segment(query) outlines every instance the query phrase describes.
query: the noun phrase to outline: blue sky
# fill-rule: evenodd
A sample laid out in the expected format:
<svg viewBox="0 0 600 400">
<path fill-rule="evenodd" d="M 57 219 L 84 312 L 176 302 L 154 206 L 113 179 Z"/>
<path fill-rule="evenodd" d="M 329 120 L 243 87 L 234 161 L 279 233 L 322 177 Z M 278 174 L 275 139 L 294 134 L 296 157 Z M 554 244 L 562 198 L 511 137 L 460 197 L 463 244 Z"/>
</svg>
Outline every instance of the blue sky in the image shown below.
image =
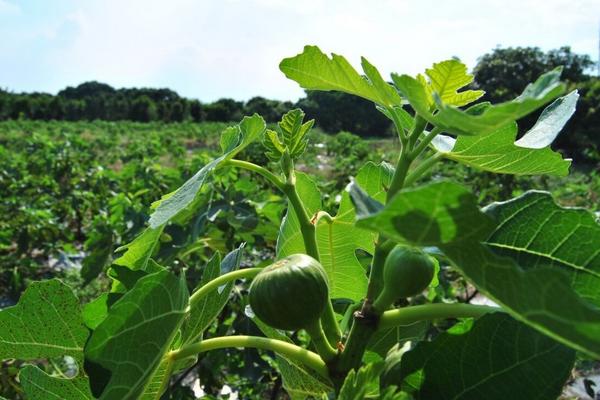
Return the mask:
<svg viewBox="0 0 600 400">
<path fill-rule="evenodd" d="M 450 1 L 382 0 L 358 1 L 316 0 L 220 0 L 216 1 L 190 0 L 0 0 L 0 87 L 15 91 L 43 91 L 54 93 L 68 85 L 75 85 L 87 80 L 98 80 L 119 87 L 168 87 L 188 97 L 210 102 L 223 96 L 246 100 L 256 95 L 279 99 L 296 99 L 304 93 L 294 82 L 288 81 L 277 68 L 281 58 L 297 54 L 305 44 L 317 44 L 325 51 L 344 55 L 357 66 L 363 54 L 387 76 L 391 72 L 416 73 L 442 59 L 458 55 L 471 69 L 478 57 L 498 46 L 538 46 L 546 50 L 569 44 L 576 52 L 589 54 L 597 60 L 600 16 L 600 0 L 454 0 Z"/>
</svg>

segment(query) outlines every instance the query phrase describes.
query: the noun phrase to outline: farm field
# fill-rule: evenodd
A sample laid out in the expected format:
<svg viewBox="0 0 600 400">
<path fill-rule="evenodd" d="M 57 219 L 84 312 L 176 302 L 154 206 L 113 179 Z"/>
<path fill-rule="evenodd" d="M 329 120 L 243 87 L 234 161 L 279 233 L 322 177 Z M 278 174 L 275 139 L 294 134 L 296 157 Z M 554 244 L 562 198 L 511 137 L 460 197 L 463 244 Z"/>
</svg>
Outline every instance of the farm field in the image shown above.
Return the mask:
<svg viewBox="0 0 600 400">
<path fill-rule="evenodd" d="M 90 302 L 111 284 L 104 272 L 115 257 L 115 250 L 131 241 L 142 232 L 151 212 L 151 204 L 180 186 L 219 153 L 219 138 L 227 123 L 200 123 L 62 122 L 10 121 L 0 123 L 0 191 L 2 195 L 0 229 L 0 309 L 15 304 L 32 281 L 59 277 L 74 289 L 83 304 Z M 245 265 L 266 265 L 275 255 L 279 223 L 286 209 L 285 199 L 264 180 L 250 180 L 250 174 L 233 169 L 219 176 L 204 190 L 201 211 L 190 226 L 170 225 L 161 236 L 160 251 L 154 256 L 158 263 L 187 271 L 188 286 L 193 289 L 202 275 L 202 267 L 217 250 L 225 254 L 243 243 L 263 250 L 246 253 Z M 426 178 L 456 180 L 471 188 L 481 206 L 517 196 L 530 189 L 548 190 L 561 205 L 584 207 L 597 212 L 600 202 L 600 177 L 598 166 L 590 165 L 574 168 L 567 177 L 519 177 L 486 173 L 446 160 L 437 164 Z M 393 160 L 397 140 L 390 138 L 364 140 L 348 132 L 330 136 L 314 129 L 308 149 L 296 167 L 315 179 L 322 192 L 342 194 L 350 176 L 355 176 L 366 161 Z M 281 377 L 263 374 L 273 360 L 268 356 L 249 349 L 241 353 L 225 350 L 208 354 L 197 366 L 193 376 L 200 378 L 206 393 L 217 394 L 226 383 L 242 397 L 281 390 Z M 256 329 L 245 325 L 242 296 L 234 299 L 221 314 L 218 323 L 209 328 L 210 334 L 229 333 L 256 333 Z M 474 299 L 474 289 L 452 271 L 446 270 L 445 296 Z M 0 395 L 15 399 L 20 390 L 14 381 L 18 366 L 6 361 L 2 366 Z M 255 143 L 238 155 L 237 159 L 263 164 L 269 162 L 260 143 Z M 323 197 L 324 210 L 334 215 L 339 206 L 339 196 Z M 172 389 L 184 397 L 191 389 L 179 383 L 188 381 L 182 378 Z M 40 363 L 48 371 L 69 366 Z M 214 371 L 211 366 L 224 365 L 223 371 Z M 581 369 L 594 368 L 582 360 Z M 246 291 L 247 287 L 240 285 L 237 290 Z"/>
</svg>

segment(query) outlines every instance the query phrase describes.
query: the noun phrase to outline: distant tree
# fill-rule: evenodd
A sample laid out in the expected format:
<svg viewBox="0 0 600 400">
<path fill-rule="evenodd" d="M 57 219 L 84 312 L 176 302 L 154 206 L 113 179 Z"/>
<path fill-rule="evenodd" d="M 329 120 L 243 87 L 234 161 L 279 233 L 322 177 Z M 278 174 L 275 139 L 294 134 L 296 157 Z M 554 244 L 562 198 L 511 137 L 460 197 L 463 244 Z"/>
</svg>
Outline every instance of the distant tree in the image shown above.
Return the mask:
<svg viewBox="0 0 600 400">
<path fill-rule="evenodd" d="M 206 119 L 205 111 L 201 102 L 197 100 L 191 100 L 189 103 L 189 110 L 191 119 L 195 122 L 200 122 Z"/>
<path fill-rule="evenodd" d="M 280 120 L 282 115 L 293 107 L 293 103 L 267 99 L 263 97 L 258 96 L 250 99 L 245 106 L 245 114 L 250 115 L 257 113 L 263 117 L 268 122 L 276 122 Z"/>
<path fill-rule="evenodd" d="M 388 134 L 391 124 L 389 120 L 375 108 L 371 102 L 358 97 L 339 92 L 308 91 L 306 97 L 299 100 L 295 106 L 302 108 L 306 113 L 308 118 L 314 118 L 318 126 L 327 132 L 332 133 L 336 133 L 340 131 L 348 131 L 364 137 L 369 136 L 383 136 Z"/>
<path fill-rule="evenodd" d="M 213 103 L 207 104 L 205 108 L 206 116 L 206 121 L 219 121 L 223 122 L 234 121 L 238 121 L 243 117 L 244 107 L 243 103 L 227 98 L 222 98 Z"/>
<path fill-rule="evenodd" d="M 537 47 L 519 47 L 497 48 L 479 58 L 478 62 L 473 71 L 475 80 L 475 86 L 486 91 L 485 99 L 494 102 L 507 101 L 519 95 L 528 83 L 533 81 L 543 73 L 559 66 L 563 66 L 562 79 L 571 82 L 583 82 L 590 78 L 585 73 L 595 64 L 588 55 L 582 55 L 574 53 L 567 46 L 546 52 Z"/>
<path fill-rule="evenodd" d="M 130 119 L 134 121 L 145 122 L 153 121 L 157 119 L 157 115 L 156 106 L 154 102 L 146 95 L 142 95 L 135 99 L 132 104 L 130 114 Z"/>
<path fill-rule="evenodd" d="M 180 100 L 177 100 L 172 103 L 170 107 L 170 116 L 169 121 L 178 122 L 179 122 L 183 121 L 188 113 L 187 104 Z"/>
<path fill-rule="evenodd" d="M 89 97 L 98 97 L 102 96 L 111 95 L 115 93 L 115 89 L 109 85 L 95 81 L 91 81 L 89 82 L 85 82 L 75 87 L 68 87 L 58 93 L 58 95 L 67 99 L 75 99 L 80 100 L 85 99 Z"/>
</svg>

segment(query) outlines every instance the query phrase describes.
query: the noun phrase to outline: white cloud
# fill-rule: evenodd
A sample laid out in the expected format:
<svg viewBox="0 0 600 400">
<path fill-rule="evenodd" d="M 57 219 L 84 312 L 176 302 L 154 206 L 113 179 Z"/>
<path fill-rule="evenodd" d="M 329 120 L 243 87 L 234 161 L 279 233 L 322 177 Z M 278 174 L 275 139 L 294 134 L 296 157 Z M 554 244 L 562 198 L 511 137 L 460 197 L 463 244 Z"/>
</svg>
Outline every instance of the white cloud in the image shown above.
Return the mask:
<svg viewBox="0 0 600 400">
<path fill-rule="evenodd" d="M 19 6 L 17 4 L 10 2 L 6 0 L 0 0 L 0 16 L 12 16 L 20 14 L 21 10 Z"/>
<path fill-rule="evenodd" d="M 142 1 L 97 0 L 71 3 L 71 8 L 47 35 L 48 45 L 40 56 L 54 73 L 52 91 L 93 78 L 118 86 L 168 86 L 184 95 L 208 101 L 224 96 L 245 99 L 257 95 L 283 99 L 296 98 L 303 94 L 294 82 L 287 81 L 277 67 L 282 58 L 299 53 L 305 44 L 318 44 L 324 51 L 344 54 L 355 66 L 363 54 L 386 75 L 393 71 L 415 73 L 441 59 L 457 56 L 473 67 L 477 57 L 498 45 L 535 45 L 547 49 L 569 44 L 578 52 L 595 53 L 600 2 L 589 0 L 575 2 L 563 0 L 508 0 L 501 2 L 466 0 L 445 1 L 381 0 L 377 2 L 308 0 L 297 2 L 284 0 L 162 1 Z M 0 0 L 0 15 L 3 7 L 7 0 Z"/>
</svg>

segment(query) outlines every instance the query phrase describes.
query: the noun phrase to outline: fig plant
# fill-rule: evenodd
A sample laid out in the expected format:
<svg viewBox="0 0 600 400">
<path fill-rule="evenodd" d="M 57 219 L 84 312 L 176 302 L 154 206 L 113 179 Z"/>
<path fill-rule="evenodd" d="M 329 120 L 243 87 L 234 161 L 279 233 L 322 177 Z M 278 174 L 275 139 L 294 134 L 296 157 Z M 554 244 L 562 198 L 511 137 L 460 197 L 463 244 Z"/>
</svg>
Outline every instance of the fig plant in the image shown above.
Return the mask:
<svg viewBox="0 0 600 400">
<path fill-rule="evenodd" d="M 329 57 L 313 46 L 307 46 L 301 54 L 281 61 L 280 70 L 307 90 L 338 90 L 370 100 L 395 125 L 399 146 L 395 165 L 366 163 L 350 181 L 334 216 L 323 210 L 320 192 L 311 178 L 294 167 L 307 146 L 313 121 L 306 122 L 299 108 L 286 113 L 275 130 L 267 129 L 261 116 L 253 115 L 226 129 L 221 136 L 222 155 L 204 166 L 180 188 L 156 201 L 146 230 L 122 250 L 107 272 L 113 283 L 110 291 L 82 308 L 71 290 L 57 279 L 31 284 L 16 306 L 0 311 L 0 359 L 33 360 L 63 356 L 72 357 L 78 372 L 72 377 L 50 375 L 31 364 L 20 370 L 20 382 L 29 398 L 100 399 L 159 399 L 167 389 L 170 378 L 191 365 L 207 351 L 229 347 L 252 347 L 275 353 L 284 386 L 292 398 L 387 399 L 557 399 L 573 367 L 577 350 L 582 358 L 600 358 L 600 227 L 592 212 L 558 206 L 547 192 L 531 191 L 513 199 L 479 208 L 477 197 L 459 183 L 426 178 L 436 163 L 450 159 L 482 170 L 505 174 L 567 174 L 570 162 L 548 147 L 574 112 L 577 92 L 564 95 L 559 68 L 543 74 L 514 100 L 494 105 L 477 101 L 484 92 L 463 89 L 473 81 L 460 60 L 441 61 L 417 76 L 392 74 L 390 83 L 363 57 L 361 75 L 340 55 Z M 164 228 L 171 223 L 184 224 L 196 214 L 204 185 L 216 174 L 229 168 L 248 170 L 286 196 L 289 208 L 281 223 L 274 262 L 268 267 L 240 268 L 243 246 L 222 257 L 218 253 L 206 264 L 200 285 L 190 295 L 183 275 L 153 261 Z M 204 338 L 206 329 L 224 308 L 236 280 L 247 280 L 250 284 L 248 317 L 262 330 L 264 336 L 229 336 Z M 461 303 L 436 295 L 439 268 L 454 268 L 497 306 Z M 252 142 L 261 140 L 275 169 L 234 158 Z M 545 106 L 535 126 L 518 135 L 517 120 Z M 292 330 L 306 330 L 311 342 L 297 342 Z M 429 329 L 446 320 L 455 323 L 448 329 Z M 356 254 L 370 254 L 366 269 Z"/>
</svg>

